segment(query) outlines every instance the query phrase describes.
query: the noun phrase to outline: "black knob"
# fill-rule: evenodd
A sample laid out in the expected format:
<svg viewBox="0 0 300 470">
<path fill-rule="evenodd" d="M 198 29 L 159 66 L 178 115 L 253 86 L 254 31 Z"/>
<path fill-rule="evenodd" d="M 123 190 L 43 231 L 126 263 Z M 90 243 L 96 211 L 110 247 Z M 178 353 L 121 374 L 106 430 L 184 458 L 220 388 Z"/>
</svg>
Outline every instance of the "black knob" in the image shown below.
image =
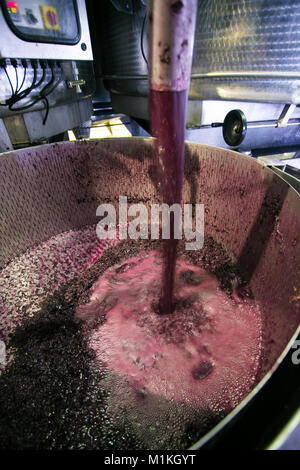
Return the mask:
<svg viewBox="0 0 300 470">
<path fill-rule="evenodd" d="M 224 120 L 223 127 L 223 137 L 225 141 L 228 145 L 232 147 L 236 147 L 240 145 L 244 139 L 246 135 L 247 129 L 247 121 L 244 113 L 240 110 L 231 110 L 226 116 Z"/>
</svg>

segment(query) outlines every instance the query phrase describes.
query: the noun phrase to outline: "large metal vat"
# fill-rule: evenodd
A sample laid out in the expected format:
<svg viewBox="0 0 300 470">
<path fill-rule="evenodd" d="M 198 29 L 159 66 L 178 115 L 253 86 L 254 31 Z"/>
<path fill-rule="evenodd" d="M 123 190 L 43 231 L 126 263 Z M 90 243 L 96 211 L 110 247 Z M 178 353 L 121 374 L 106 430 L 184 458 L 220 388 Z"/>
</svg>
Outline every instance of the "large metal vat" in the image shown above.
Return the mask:
<svg viewBox="0 0 300 470">
<path fill-rule="evenodd" d="M 8 342 L 8 334 L 14 335 L 16 324 L 30 312 L 33 317 L 48 296 L 66 256 L 74 251 L 74 260 L 82 255 L 68 238 L 54 264 L 41 253 L 40 266 L 46 268 L 43 277 L 33 276 L 26 258 L 32 249 L 55 235 L 95 224 L 98 220 L 95 209 L 101 202 L 111 202 L 117 205 L 119 195 L 126 195 L 131 201 L 157 202 L 159 198 L 153 179 L 153 139 L 129 138 L 82 142 L 68 142 L 25 149 L 0 155 L 0 181 L 1 241 L 0 259 L 2 288 L 1 301 L 1 338 Z M 211 236 L 226 249 L 234 265 L 240 265 L 256 299 L 261 306 L 263 319 L 263 339 L 260 366 L 252 393 L 208 435 L 203 438 L 206 443 L 221 433 L 233 418 L 242 422 L 245 408 L 261 395 L 294 342 L 299 332 L 300 315 L 299 296 L 300 196 L 290 186 L 270 170 L 261 166 L 254 159 L 223 149 L 189 143 L 186 147 L 183 202 L 202 202 L 205 206 L 205 236 Z M 299 366 L 292 364 L 289 358 L 289 378 L 296 380 Z M 15 264 L 16 281 L 4 277 L 7 268 Z M 69 265 L 68 279 L 60 281 L 61 286 L 68 283 L 76 274 Z M 4 418 L 8 419 L 13 410 L 2 403 Z M 281 391 L 271 387 L 271 397 L 280 396 Z M 15 431 L 15 446 L 19 447 L 19 431 Z M 63 354 L 65 362 L 72 351 L 66 350 Z M 42 369 L 36 380 L 41 380 L 46 369 Z M 22 436 L 30 436 L 25 429 L 20 429 Z M 22 271 L 17 258 L 22 255 Z M 5 373 L 0 379 L 0 385 L 5 383 Z M 35 360 L 28 357 L 32 368 Z M 26 293 L 25 297 L 18 296 L 21 291 Z M 38 446 L 43 447 L 43 435 Z M 298 394 L 296 387 L 289 392 Z M 72 398 L 68 404 L 72 412 Z M 23 344 L 19 338 L 17 345 Z"/>
</svg>

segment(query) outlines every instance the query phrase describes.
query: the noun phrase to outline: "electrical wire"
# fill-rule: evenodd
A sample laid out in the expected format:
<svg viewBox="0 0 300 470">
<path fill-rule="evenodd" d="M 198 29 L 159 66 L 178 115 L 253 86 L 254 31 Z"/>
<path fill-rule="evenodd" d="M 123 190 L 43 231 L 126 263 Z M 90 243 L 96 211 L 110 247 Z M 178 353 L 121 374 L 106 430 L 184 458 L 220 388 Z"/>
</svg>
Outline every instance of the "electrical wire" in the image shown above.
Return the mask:
<svg viewBox="0 0 300 470">
<path fill-rule="evenodd" d="M 10 85 L 12 94 L 11 97 L 15 94 L 15 92 L 13 88 L 11 80 L 8 73 L 6 69 L 6 67 L 4 67 L 4 71 L 7 77 L 8 81 Z"/>
<path fill-rule="evenodd" d="M 31 108 L 31 103 L 30 103 L 24 107 L 14 107 L 14 105 L 25 98 L 32 90 L 37 88 L 41 85 L 44 80 L 45 76 L 45 68 L 43 68 L 42 76 L 41 77 L 38 82 L 36 82 L 37 76 L 36 67 L 34 66 L 33 68 L 34 72 L 33 79 L 31 85 L 26 89 L 22 92 L 18 94 L 10 100 L 9 107 L 10 111 L 16 111 L 20 110 L 27 109 L 27 106 Z"/>
<path fill-rule="evenodd" d="M 14 67 L 15 69 L 16 85 L 15 92 L 16 94 L 18 91 L 18 85 L 19 87 L 18 79 L 17 66 Z"/>
<path fill-rule="evenodd" d="M 148 69 L 149 65 L 148 60 L 145 54 L 144 47 L 144 34 L 147 17 L 147 11 L 144 17 L 141 32 L 140 42 L 141 52 L 144 59 L 146 63 Z"/>
<path fill-rule="evenodd" d="M 50 81 L 46 84 L 37 96 L 29 103 L 25 105 L 14 108 L 10 107 L 11 110 L 18 111 L 22 111 L 28 109 L 38 102 L 42 100 L 43 98 L 49 94 L 49 91 L 46 95 L 44 92 L 47 87 L 53 82 L 54 75 L 52 69 L 52 73 Z M 50 93 L 52 91 L 51 89 Z"/>
<path fill-rule="evenodd" d="M 9 99 L 4 101 L 6 102 L 4 103 L 0 103 L 0 106 L 7 106 L 9 100 L 14 96 L 15 92 L 13 88 L 11 80 L 8 73 L 6 69 L 6 64 L 5 62 L 1 62 L 0 67 L 1 69 L 1 65 L 7 77 L 11 90 L 11 95 Z"/>
<path fill-rule="evenodd" d="M 14 65 L 16 77 L 16 88 L 14 89 L 9 75 L 6 69 L 6 64 L 4 64 L 3 69 L 7 77 L 11 90 L 11 97 L 6 100 L 5 104 L 0 103 L 0 106 L 8 106 L 11 111 L 20 111 L 27 110 L 40 101 L 44 102 L 46 111 L 43 120 L 43 125 L 45 125 L 49 114 L 49 101 L 47 96 L 54 91 L 61 81 L 63 74 L 61 68 L 59 78 L 55 81 L 54 67 L 51 66 L 51 78 L 40 91 L 37 96 L 32 99 L 31 102 L 24 105 L 15 107 L 14 105 L 28 96 L 31 91 L 40 87 L 45 80 L 46 68 L 43 61 L 42 70 L 42 74 L 39 80 L 37 82 L 37 64 L 32 61 L 33 74 L 33 78 L 30 86 L 25 89 L 26 90 L 21 91 L 25 81 L 26 75 L 26 66 L 24 66 L 24 72 L 22 81 L 19 87 L 19 79 L 17 71 L 17 65 Z"/>
<path fill-rule="evenodd" d="M 55 80 L 55 76 L 53 67 L 51 67 L 51 77 L 50 81 L 46 84 L 40 92 L 39 95 L 41 96 L 45 94 L 45 90 L 51 86 L 54 82 Z"/>
<path fill-rule="evenodd" d="M 21 91 L 24 84 L 26 77 L 27 69 L 25 66 L 24 69 L 23 78 L 20 86 L 17 90 L 16 93 L 19 93 Z"/>
<path fill-rule="evenodd" d="M 14 110 L 13 105 L 22 99 L 24 99 L 36 86 L 36 79 L 37 77 L 36 66 L 33 66 L 33 77 L 31 85 L 27 88 L 14 96 L 9 100 L 8 99 L 9 108 L 10 110 Z"/>
<path fill-rule="evenodd" d="M 48 117 L 49 111 L 49 102 L 47 98 L 48 95 L 53 92 L 56 87 L 58 86 L 61 81 L 62 77 L 62 69 L 60 75 L 57 81 L 55 83 L 55 76 L 53 68 L 51 68 L 51 78 L 49 81 L 43 88 L 39 93 L 38 96 L 29 103 L 26 105 L 15 108 L 12 108 L 12 110 L 17 111 L 22 111 L 28 109 L 38 102 L 42 100 L 45 104 L 46 111 L 45 116 L 43 120 L 43 125 L 45 125 Z M 47 88 L 51 87 L 50 89 Z"/>
<path fill-rule="evenodd" d="M 35 84 L 33 88 L 35 89 L 39 87 L 44 81 L 46 73 L 45 71 L 45 67 L 43 67 L 42 75 L 37 84 L 36 85 Z"/>
<path fill-rule="evenodd" d="M 49 111 L 49 102 L 47 98 L 48 97 L 43 97 L 42 100 L 45 103 L 46 111 L 42 124 L 45 125 L 48 117 Z"/>
</svg>

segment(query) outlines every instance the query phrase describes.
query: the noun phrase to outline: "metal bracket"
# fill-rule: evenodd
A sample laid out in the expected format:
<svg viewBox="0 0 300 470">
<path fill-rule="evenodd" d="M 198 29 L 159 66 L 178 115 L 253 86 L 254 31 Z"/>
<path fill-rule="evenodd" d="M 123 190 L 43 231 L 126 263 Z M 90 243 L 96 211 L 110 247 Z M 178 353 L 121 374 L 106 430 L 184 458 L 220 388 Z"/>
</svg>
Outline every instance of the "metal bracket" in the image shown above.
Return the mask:
<svg viewBox="0 0 300 470">
<path fill-rule="evenodd" d="M 86 85 L 86 81 L 83 79 L 79 79 L 75 80 L 69 80 L 65 83 L 67 83 L 67 87 L 70 88 L 74 88 L 78 86 L 82 86 Z"/>
<path fill-rule="evenodd" d="M 82 93 L 82 91 L 80 87 L 84 85 L 81 81 L 79 77 L 79 71 L 77 67 L 76 61 L 72 61 L 72 66 L 74 78 L 74 80 L 68 80 L 67 83 L 67 87 L 70 88 L 76 88 L 76 92 L 78 93 Z"/>
<path fill-rule="evenodd" d="M 283 109 L 281 114 L 277 122 L 277 123 L 276 127 L 281 128 L 287 127 L 288 123 L 289 120 L 296 106 L 295 104 L 286 104 Z"/>
</svg>

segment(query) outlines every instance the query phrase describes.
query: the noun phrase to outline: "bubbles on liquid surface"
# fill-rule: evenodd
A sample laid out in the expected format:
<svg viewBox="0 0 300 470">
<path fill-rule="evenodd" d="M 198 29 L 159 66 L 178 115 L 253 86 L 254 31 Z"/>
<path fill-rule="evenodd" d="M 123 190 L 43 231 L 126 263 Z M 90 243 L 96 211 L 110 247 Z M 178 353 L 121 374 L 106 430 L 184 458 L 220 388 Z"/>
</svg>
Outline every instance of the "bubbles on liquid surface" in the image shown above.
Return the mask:
<svg viewBox="0 0 300 470">
<path fill-rule="evenodd" d="M 253 386 L 259 358 L 261 333 L 260 312 L 250 296 L 231 298 L 222 290 L 216 278 L 199 267 L 192 265 L 183 259 L 177 259 L 175 284 L 176 288 L 174 310 L 172 314 L 158 315 L 155 309 L 160 297 L 162 267 L 160 255 L 153 251 L 146 257 L 143 253 L 120 264 L 105 272 L 93 286 L 89 304 L 78 307 L 76 317 L 92 324 L 88 345 L 96 352 L 97 360 L 107 368 L 106 387 L 110 390 L 108 412 L 114 423 L 124 421 L 129 423 L 142 441 L 150 443 L 151 448 L 167 448 L 169 442 L 182 438 L 191 424 L 201 430 L 218 421 L 240 402 Z M 105 315 L 105 321 L 93 326 L 99 315 Z"/>
</svg>

